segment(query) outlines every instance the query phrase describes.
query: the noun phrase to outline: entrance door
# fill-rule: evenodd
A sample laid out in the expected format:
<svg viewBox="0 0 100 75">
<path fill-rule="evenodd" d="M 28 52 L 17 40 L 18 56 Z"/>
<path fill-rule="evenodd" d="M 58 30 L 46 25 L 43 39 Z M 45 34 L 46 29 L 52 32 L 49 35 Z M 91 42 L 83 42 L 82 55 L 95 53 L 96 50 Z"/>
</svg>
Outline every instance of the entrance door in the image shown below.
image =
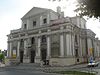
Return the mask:
<svg viewBox="0 0 100 75">
<path fill-rule="evenodd" d="M 35 56 L 35 52 L 36 51 L 32 50 L 30 52 L 31 57 L 30 55 L 30 63 L 34 63 Z"/>
<path fill-rule="evenodd" d="M 20 51 L 20 62 L 23 63 L 23 55 L 24 51 Z"/>
</svg>

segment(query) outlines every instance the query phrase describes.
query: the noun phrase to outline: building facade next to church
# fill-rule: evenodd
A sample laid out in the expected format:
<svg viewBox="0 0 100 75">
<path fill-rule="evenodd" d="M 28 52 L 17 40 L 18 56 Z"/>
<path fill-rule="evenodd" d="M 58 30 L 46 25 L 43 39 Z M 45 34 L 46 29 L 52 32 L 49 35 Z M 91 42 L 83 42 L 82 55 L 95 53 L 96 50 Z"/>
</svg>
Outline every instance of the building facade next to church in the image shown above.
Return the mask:
<svg viewBox="0 0 100 75">
<path fill-rule="evenodd" d="M 52 65 L 50 66 L 56 65 L 60 65 L 62 66 L 76 64 L 86 62 L 89 60 L 89 57 L 94 56 L 92 57 L 98 59 L 100 56 L 100 41 L 96 38 L 95 37 L 96 34 L 92 31 L 90 29 L 86 29 L 86 20 L 77 16 L 73 17 L 64 17 L 64 13 L 62 12 L 60 7 L 57 7 L 57 12 L 54 11 L 50 9 L 41 8 L 37 7 L 33 7 L 32 9 L 21 18 L 22 22 L 21 28 L 20 29 L 12 30 L 11 31 L 9 35 L 7 35 L 8 37 L 8 58 L 11 59 L 15 59 L 22 63 L 39 63 L 44 62 L 45 65 Z"/>
</svg>

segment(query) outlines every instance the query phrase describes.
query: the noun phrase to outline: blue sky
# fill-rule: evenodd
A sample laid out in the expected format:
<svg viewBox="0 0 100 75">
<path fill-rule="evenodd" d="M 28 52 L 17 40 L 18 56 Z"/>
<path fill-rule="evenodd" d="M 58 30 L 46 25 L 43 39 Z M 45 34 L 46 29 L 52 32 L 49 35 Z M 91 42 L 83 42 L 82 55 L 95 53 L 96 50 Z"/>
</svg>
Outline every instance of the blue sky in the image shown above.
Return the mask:
<svg viewBox="0 0 100 75">
<path fill-rule="evenodd" d="M 75 13 L 73 11 L 75 8 L 75 3 L 74 1 L 76 0 L 69 0 L 69 2 L 68 2 L 65 0 L 64 0 L 61 2 L 54 2 L 46 0 L 0 0 L 0 27 L 1 25 L 0 30 L 0 49 L 7 49 L 7 38 L 6 34 L 7 36 L 10 32 L 10 30 L 17 29 L 21 27 L 21 22 L 20 18 L 24 16 L 29 10 L 35 6 L 36 7 L 48 8 L 53 10 L 56 11 L 56 7 L 59 6 L 61 6 L 62 10 L 63 12 L 64 10 L 65 15 L 68 16 L 75 16 Z M 100 39 L 100 33 L 99 35 L 100 31 L 100 26 L 98 20 L 95 20 L 91 19 L 87 21 L 87 28 L 89 28 L 93 30 L 97 35 Z"/>
</svg>

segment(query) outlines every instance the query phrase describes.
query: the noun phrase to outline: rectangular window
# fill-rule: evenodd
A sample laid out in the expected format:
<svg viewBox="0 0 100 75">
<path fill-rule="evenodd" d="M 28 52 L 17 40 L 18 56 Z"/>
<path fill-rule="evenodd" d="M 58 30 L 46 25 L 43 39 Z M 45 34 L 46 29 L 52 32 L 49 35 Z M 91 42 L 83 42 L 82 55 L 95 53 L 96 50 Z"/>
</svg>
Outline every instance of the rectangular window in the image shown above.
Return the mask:
<svg viewBox="0 0 100 75">
<path fill-rule="evenodd" d="M 45 17 L 43 20 L 44 25 L 46 22 L 47 24 L 47 19 Z"/>
<path fill-rule="evenodd" d="M 27 29 L 27 24 L 24 24 L 24 29 Z"/>
<path fill-rule="evenodd" d="M 35 42 L 35 38 L 33 36 L 31 39 L 31 44 L 34 44 Z"/>
<path fill-rule="evenodd" d="M 36 21 L 33 21 L 33 27 L 36 26 Z"/>
</svg>

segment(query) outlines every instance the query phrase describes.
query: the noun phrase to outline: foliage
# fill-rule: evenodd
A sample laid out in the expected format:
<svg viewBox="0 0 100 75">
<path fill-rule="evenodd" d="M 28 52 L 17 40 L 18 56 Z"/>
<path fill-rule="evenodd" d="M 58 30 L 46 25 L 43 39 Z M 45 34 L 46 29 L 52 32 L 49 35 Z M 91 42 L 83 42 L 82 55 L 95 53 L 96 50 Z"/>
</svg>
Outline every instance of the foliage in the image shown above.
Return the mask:
<svg viewBox="0 0 100 75">
<path fill-rule="evenodd" d="M 78 14 L 81 16 L 87 16 L 91 18 L 91 17 L 100 18 L 100 9 L 99 4 L 100 6 L 100 0 L 77 0 L 78 3 L 77 8 L 75 11 L 79 13 Z"/>
<path fill-rule="evenodd" d="M 76 13 L 77 11 L 78 15 L 83 16 L 87 16 L 91 18 L 92 17 L 96 18 L 100 18 L 100 9 L 99 4 L 100 6 L 100 0 L 76 0 L 78 4 L 77 3 L 77 8 L 75 10 Z M 50 1 L 59 1 L 59 2 L 63 0 L 47 0 Z M 67 1 L 69 0 L 65 0 Z"/>
<path fill-rule="evenodd" d="M 5 58 L 4 54 L 0 54 L 0 59 L 2 62 Z"/>
</svg>

